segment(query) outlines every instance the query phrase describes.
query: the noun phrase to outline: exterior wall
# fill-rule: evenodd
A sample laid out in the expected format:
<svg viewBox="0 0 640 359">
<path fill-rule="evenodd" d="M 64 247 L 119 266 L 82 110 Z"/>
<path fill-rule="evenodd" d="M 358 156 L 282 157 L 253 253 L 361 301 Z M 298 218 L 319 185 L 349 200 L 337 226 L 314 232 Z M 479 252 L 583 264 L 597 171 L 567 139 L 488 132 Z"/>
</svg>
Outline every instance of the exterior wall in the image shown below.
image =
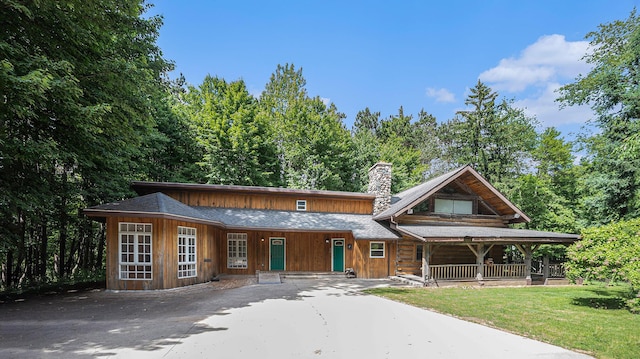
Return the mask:
<svg viewBox="0 0 640 359">
<path fill-rule="evenodd" d="M 285 271 L 295 271 L 326 272 L 331 271 L 332 259 L 332 249 L 331 238 L 343 238 L 345 242 L 345 267 L 350 267 L 353 260 L 353 250 L 348 249 L 349 244 L 353 247 L 354 240 L 351 233 L 288 232 L 268 231 L 220 231 L 218 242 L 219 249 L 216 262 L 220 264 L 218 272 L 229 274 L 239 274 L 252 275 L 258 271 L 270 271 L 270 238 L 285 238 Z M 227 233 L 247 233 L 247 257 L 248 261 L 246 269 L 227 268 Z"/>
<path fill-rule="evenodd" d="M 190 206 L 202 206 L 226 208 L 257 209 L 263 209 L 296 211 L 296 200 L 307 200 L 307 212 L 355 213 L 354 214 L 372 214 L 373 199 L 353 199 L 322 197 L 310 195 L 273 194 L 260 194 L 228 193 L 217 192 L 213 193 L 202 191 L 164 191 L 165 194 L 177 200 Z"/>
<path fill-rule="evenodd" d="M 214 258 L 217 251 L 217 243 L 211 239 L 220 231 L 211 226 L 180 221 L 157 218 L 123 217 L 108 217 L 107 222 L 107 228 L 106 285 L 107 289 L 118 290 L 165 289 L 205 282 L 216 276 L 217 267 Z M 119 268 L 119 249 L 118 226 L 120 222 L 135 223 L 152 223 L 152 280 L 121 280 Z M 179 226 L 192 227 L 196 228 L 196 277 L 178 279 L 178 236 L 177 231 Z"/>
<path fill-rule="evenodd" d="M 396 241 L 360 240 L 356 240 L 353 251 L 353 256 L 354 256 L 351 268 L 355 268 L 354 269 L 358 278 L 372 279 L 375 278 L 385 278 L 393 274 L 395 270 L 396 254 Z M 370 242 L 385 242 L 385 258 L 370 258 Z"/>
<path fill-rule="evenodd" d="M 421 275 L 422 260 L 417 260 L 416 254 L 417 250 L 416 246 L 422 246 L 423 242 L 404 238 L 398 242 L 396 274 L 406 274 Z"/>
</svg>

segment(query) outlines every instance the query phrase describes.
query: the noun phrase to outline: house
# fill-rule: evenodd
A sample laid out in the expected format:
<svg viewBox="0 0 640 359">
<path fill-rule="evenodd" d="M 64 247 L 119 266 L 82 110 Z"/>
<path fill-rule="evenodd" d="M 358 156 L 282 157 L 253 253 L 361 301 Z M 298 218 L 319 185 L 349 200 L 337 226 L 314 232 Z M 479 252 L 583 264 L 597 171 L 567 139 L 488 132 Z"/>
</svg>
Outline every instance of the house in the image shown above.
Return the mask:
<svg viewBox="0 0 640 359">
<path fill-rule="evenodd" d="M 369 170 L 369 193 L 290 189 L 284 188 L 153 182 L 133 182 L 132 187 L 140 197 L 84 209 L 85 215 L 106 222 L 106 264 L 107 288 L 116 290 L 165 289 L 205 282 L 220 274 L 254 274 L 258 271 L 301 272 L 343 272 L 351 267 L 360 278 L 383 278 L 394 275 L 416 276 L 422 280 L 440 279 L 509 278 L 531 280 L 531 255 L 538 245 L 548 243 L 570 244 L 580 238 L 576 235 L 509 228 L 510 224 L 529 222 L 529 218 L 470 166 L 462 167 L 395 195 L 391 195 L 391 163 L 378 163 Z M 502 263 L 506 244 L 523 252 L 525 264 Z"/>
</svg>

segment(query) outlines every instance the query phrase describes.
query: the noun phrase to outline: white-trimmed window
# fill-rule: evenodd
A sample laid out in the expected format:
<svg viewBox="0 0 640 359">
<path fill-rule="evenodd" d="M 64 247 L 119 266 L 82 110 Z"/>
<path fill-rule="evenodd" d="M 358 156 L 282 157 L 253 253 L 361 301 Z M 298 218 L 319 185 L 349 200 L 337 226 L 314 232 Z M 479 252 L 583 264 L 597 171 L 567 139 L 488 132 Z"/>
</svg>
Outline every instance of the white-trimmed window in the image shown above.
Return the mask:
<svg viewBox="0 0 640 359">
<path fill-rule="evenodd" d="M 385 256 L 385 243 L 383 242 L 370 242 L 370 258 L 384 258 Z"/>
<path fill-rule="evenodd" d="M 434 202 L 434 212 L 438 213 L 453 214 L 473 214 L 473 201 L 467 200 L 457 200 L 436 198 Z"/>
<path fill-rule="evenodd" d="M 247 268 L 247 233 L 227 233 L 227 245 L 228 251 L 227 264 L 227 268 Z"/>
<path fill-rule="evenodd" d="M 119 263 L 120 279 L 127 280 L 148 280 L 152 279 L 152 225 L 145 223 L 125 223 L 121 222 L 119 225 Z"/>
<path fill-rule="evenodd" d="M 197 270 L 196 269 L 197 264 L 196 255 L 196 228 L 178 226 L 178 278 L 185 278 L 196 277 Z"/>
<path fill-rule="evenodd" d="M 296 210 L 299 211 L 306 211 L 307 209 L 307 201 L 305 200 L 297 200 L 296 203 Z"/>
</svg>

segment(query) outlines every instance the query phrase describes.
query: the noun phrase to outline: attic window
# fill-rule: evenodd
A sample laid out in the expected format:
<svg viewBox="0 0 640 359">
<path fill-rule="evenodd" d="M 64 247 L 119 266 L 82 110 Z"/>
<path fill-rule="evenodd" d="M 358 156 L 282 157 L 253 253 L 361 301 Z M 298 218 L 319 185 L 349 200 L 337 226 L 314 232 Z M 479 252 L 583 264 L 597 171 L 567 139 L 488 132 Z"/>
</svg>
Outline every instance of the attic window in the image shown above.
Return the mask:
<svg viewBox="0 0 640 359">
<path fill-rule="evenodd" d="M 446 199 L 436 198 L 434 202 L 434 213 L 455 214 L 473 214 L 473 201 L 467 200 L 462 200 Z"/>
<path fill-rule="evenodd" d="M 307 209 L 307 201 L 305 200 L 297 200 L 296 203 L 296 210 L 299 211 L 306 211 Z"/>
</svg>

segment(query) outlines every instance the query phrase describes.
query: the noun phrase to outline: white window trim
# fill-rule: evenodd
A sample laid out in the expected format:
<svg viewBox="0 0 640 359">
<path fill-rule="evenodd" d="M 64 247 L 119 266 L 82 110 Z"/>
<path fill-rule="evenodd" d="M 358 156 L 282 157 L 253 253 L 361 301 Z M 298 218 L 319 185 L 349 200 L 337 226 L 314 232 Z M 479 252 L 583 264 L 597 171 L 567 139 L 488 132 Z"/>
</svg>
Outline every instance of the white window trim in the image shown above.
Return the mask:
<svg viewBox="0 0 640 359">
<path fill-rule="evenodd" d="M 297 200 L 296 203 L 296 210 L 299 211 L 307 211 L 307 201 L 305 200 Z"/>
<path fill-rule="evenodd" d="M 369 257 L 372 258 L 385 258 L 386 252 L 386 243 L 384 242 L 370 242 L 370 253 Z M 382 244 L 382 255 L 375 255 L 374 256 L 373 251 L 380 251 L 380 249 L 373 249 L 372 246 L 374 244 Z"/>
<path fill-rule="evenodd" d="M 434 202 L 434 213 L 450 214 L 454 214 L 467 215 L 473 214 L 473 200 L 456 199 L 440 198 L 436 198 Z M 436 204 L 439 201 L 443 202 L 445 201 L 450 202 L 451 211 L 441 211 Z M 456 210 L 456 203 L 460 204 L 465 203 L 465 207 L 470 204 L 471 206 L 471 213 Z"/>
<path fill-rule="evenodd" d="M 118 244 L 119 248 L 118 253 L 118 264 L 119 280 L 153 280 L 153 228 L 151 223 L 118 222 Z M 123 233 L 125 235 L 134 235 L 133 250 L 133 261 L 123 261 L 122 240 Z M 138 261 L 139 255 L 140 239 L 147 235 L 150 236 L 149 247 L 149 261 Z M 132 225 L 134 226 L 134 230 L 122 230 L 123 225 L 128 227 Z M 134 274 L 134 279 L 128 276 L 132 273 Z M 142 278 L 138 278 L 138 274 L 142 274 Z M 142 230 L 138 230 L 140 225 L 142 226 Z M 132 271 L 128 268 L 135 267 Z M 145 230 L 149 228 L 149 232 Z M 128 250 L 126 253 L 130 253 Z M 137 269 L 141 267 L 143 269 Z"/>
<path fill-rule="evenodd" d="M 227 269 L 248 269 L 248 246 L 247 233 L 227 233 Z M 241 246 L 237 245 L 241 242 L 244 242 L 244 256 L 239 255 L 231 256 L 231 251 L 229 251 L 229 247 L 232 240 L 234 243 L 234 250 L 237 254 L 241 254 L 240 252 Z M 238 263 L 238 261 L 243 264 L 238 265 L 233 263 Z"/>
<path fill-rule="evenodd" d="M 197 228 L 178 226 L 178 270 L 177 274 L 179 279 L 197 277 Z M 185 250 L 184 254 L 186 261 L 180 261 L 180 247 L 183 246 Z M 188 253 L 191 246 L 193 249 L 193 253 Z M 181 239 L 185 240 L 184 244 L 179 243 Z M 193 241 L 193 246 L 188 242 Z M 188 259 L 192 254 L 192 260 Z"/>
</svg>

